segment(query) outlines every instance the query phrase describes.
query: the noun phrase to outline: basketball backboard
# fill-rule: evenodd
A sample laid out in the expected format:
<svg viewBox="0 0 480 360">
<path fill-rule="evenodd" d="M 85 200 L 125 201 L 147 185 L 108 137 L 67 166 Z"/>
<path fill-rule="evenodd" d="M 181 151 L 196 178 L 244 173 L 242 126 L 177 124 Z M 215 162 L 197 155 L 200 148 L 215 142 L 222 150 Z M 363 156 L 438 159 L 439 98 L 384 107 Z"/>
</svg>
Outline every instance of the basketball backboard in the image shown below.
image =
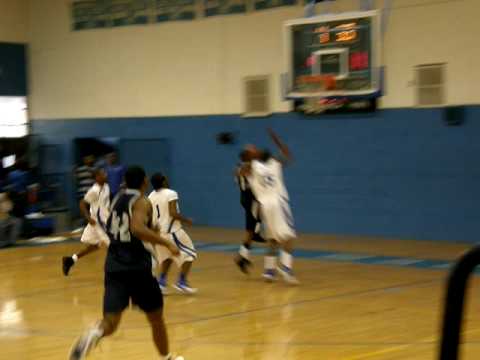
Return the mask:
<svg viewBox="0 0 480 360">
<path fill-rule="evenodd" d="M 374 98 L 382 95 L 382 71 L 381 46 L 380 11 L 374 10 L 335 14 L 330 14 L 287 21 L 284 27 L 285 53 L 285 61 L 284 94 L 287 99 L 299 99 L 313 97 L 357 97 Z M 329 76 L 335 78 L 335 86 L 330 86 L 322 89 L 302 86 L 302 80 L 306 76 Z"/>
</svg>

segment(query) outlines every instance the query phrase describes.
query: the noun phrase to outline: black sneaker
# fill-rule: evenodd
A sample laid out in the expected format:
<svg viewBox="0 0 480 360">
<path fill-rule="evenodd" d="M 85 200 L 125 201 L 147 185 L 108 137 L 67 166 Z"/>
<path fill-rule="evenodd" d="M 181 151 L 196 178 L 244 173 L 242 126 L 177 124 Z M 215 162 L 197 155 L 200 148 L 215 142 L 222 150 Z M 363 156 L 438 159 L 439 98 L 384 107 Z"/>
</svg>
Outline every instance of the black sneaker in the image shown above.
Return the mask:
<svg viewBox="0 0 480 360">
<path fill-rule="evenodd" d="M 234 260 L 237 265 L 242 273 L 247 274 L 249 274 L 249 267 L 253 266 L 252 265 L 251 261 L 243 257 L 239 256 L 237 256 Z"/>
<path fill-rule="evenodd" d="M 62 260 L 62 264 L 63 274 L 67 277 L 71 268 L 75 263 L 72 257 L 63 257 Z"/>
</svg>

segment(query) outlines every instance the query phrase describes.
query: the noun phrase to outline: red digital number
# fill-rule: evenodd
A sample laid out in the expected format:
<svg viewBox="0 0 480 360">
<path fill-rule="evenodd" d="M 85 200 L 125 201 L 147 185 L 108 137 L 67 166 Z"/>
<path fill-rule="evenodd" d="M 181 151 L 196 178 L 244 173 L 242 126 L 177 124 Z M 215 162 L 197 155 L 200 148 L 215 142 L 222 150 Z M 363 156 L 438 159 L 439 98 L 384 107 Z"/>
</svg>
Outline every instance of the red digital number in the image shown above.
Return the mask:
<svg viewBox="0 0 480 360">
<path fill-rule="evenodd" d="M 369 66 L 369 56 L 368 52 L 357 52 L 350 55 L 350 69 L 353 70 L 363 70 L 368 68 Z"/>
</svg>

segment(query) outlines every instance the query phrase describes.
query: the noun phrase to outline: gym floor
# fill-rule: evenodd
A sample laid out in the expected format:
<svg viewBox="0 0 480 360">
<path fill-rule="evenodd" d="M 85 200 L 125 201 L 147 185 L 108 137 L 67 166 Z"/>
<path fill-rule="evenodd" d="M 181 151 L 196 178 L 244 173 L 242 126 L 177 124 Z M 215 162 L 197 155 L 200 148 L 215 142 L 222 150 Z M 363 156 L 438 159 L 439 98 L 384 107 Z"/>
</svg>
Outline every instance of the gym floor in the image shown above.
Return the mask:
<svg viewBox="0 0 480 360">
<path fill-rule="evenodd" d="M 191 276 L 191 284 L 200 289 L 196 296 L 171 295 L 165 298 L 165 312 L 172 350 L 182 355 L 188 360 L 211 360 L 216 358 L 272 360 L 291 360 L 430 359 L 434 359 L 437 353 L 446 275 L 451 262 L 469 247 L 464 244 L 309 235 L 301 235 L 296 244 L 298 255 L 295 262 L 295 270 L 302 284 L 295 288 L 280 282 L 268 284 L 261 280 L 262 261 L 260 248 L 253 260 L 255 265 L 250 276 L 241 275 L 231 259 L 243 236 L 242 231 L 210 228 L 193 228 L 189 232 L 197 244 L 199 256 Z M 101 316 L 104 250 L 80 260 L 66 279 L 61 273 L 61 257 L 77 251 L 82 246 L 77 242 L 69 242 L 39 246 L 24 246 L 0 250 L 0 342 L 2 359 L 65 360 L 74 339 Z M 103 340 L 90 359 L 157 359 L 146 318 L 137 310 L 127 310 L 117 333 L 113 337 Z M 480 321 L 478 291 L 479 282 L 475 277 L 470 286 L 462 350 L 465 359 L 480 358 Z"/>
</svg>

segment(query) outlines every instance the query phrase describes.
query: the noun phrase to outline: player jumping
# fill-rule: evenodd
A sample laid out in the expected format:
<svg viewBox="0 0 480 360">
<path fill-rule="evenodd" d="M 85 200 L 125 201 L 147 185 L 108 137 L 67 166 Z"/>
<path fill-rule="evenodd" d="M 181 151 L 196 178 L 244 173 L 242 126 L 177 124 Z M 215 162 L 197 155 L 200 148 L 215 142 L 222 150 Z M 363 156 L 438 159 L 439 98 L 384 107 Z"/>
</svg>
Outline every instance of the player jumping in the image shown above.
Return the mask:
<svg viewBox="0 0 480 360">
<path fill-rule="evenodd" d="M 242 174 L 247 176 L 253 192 L 260 205 L 260 215 L 264 229 L 264 236 L 269 243 L 269 250 L 265 258 L 263 277 L 268 281 L 275 280 L 277 271 L 281 274 L 284 280 L 291 284 L 299 284 L 292 271 L 293 259 L 293 240 L 297 237 L 293 225 L 293 219 L 289 203 L 289 197 L 283 179 L 283 165 L 291 160 L 291 155 L 287 146 L 281 142 L 279 138 L 273 131 L 269 130 L 270 137 L 283 155 L 281 161 L 275 158 L 267 151 L 262 152 L 253 147 L 248 150 L 248 156 L 252 160 L 250 165 L 246 165 L 242 170 Z M 280 266 L 276 267 L 277 253 L 280 246 Z"/>
<path fill-rule="evenodd" d="M 179 278 L 174 287 L 178 291 L 185 294 L 193 294 L 197 292 L 197 289 L 190 287 L 187 278 L 190 272 L 193 261 L 198 257 L 192 241 L 189 236 L 182 228 L 182 224 L 192 225 L 191 219 L 185 217 L 179 212 L 178 197 L 178 193 L 170 189 L 167 177 L 159 173 L 152 175 L 151 182 L 154 190 L 149 196 L 153 209 L 153 224 L 159 231 L 161 236 L 169 240 L 171 244 L 177 247 L 180 252 L 180 256 L 172 256 L 172 253 L 166 248 L 162 246 L 156 246 L 156 252 L 158 261 L 162 264 L 161 271 L 158 281 L 163 294 L 168 294 L 167 276 L 172 263 L 174 260 L 181 271 Z"/>
</svg>

